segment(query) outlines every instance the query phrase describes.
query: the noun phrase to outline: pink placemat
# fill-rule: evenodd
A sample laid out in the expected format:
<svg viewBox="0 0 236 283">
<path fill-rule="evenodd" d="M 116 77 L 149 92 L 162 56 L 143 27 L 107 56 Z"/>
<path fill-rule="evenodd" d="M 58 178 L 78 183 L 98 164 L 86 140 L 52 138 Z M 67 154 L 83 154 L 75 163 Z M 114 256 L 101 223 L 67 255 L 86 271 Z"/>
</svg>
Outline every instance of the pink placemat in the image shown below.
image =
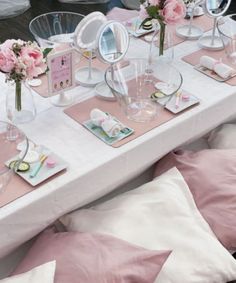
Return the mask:
<svg viewBox="0 0 236 283">
<path fill-rule="evenodd" d="M 117 101 L 104 101 L 95 97 L 94 97 L 82 102 L 74 105 L 63 111 L 70 117 L 81 124 L 85 121 L 90 119 L 89 115 L 92 109 L 97 108 L 105 112 L 107 112 L 114 116 L 126 125 L 134 129 L 134 133 L 124 139 L 113 144 L 112 146 L 116 148 L 144 134 L 154 128 L 168 121 L 174 117 L 175 115 L 159 106 L 158 112 L 158 116 L 152 121 L 145 123 L 139 123 L 129 120 L 122 111 Z"/>
<path fill-rule="evenodd" d="M 97 108 L 104 112 L 108 112 L 122 122 L 122 123 L 131 128 L 134 129 L 134 133 L 126 138 L 115 143 L 112 146 L 116 148 L 131 141 L 158 126 L 170 120 L 179 114 L 183 113 L 175 114 L 165 109 L 162 105 L 157 104 L 158 109 L 157 116 L 151 121 L 144 123 L 139 123 L 128 119 L 122 110 L 118 102 L 116 101 L 107 101 L 94 97 L 89 99 L 82 102 L 76 104 L 64 110 L 65 113 L 77 122 L 83 125 L 83 122 L 90 119 L 90 113 L 92 109 Z M 147 97 L 155 91 L 154 84 L 148 84 L 144 87 L 139 89 L 144 97 Z M 135 80 L 130 80 L 127 84 L 129 89 L 129 93 L 135 93 L 136 89 L 135 84 L 136 84 Z M 188 94 L 187 92 L 183 91 L 183 94 Z M 157 80 L 154 77 L 153 80 Z"/>
<path fill-rule="evenodd" d="M 49 97 L 48 86 L 48 79 L 47 75 L 43 74 L 45 75 L 41 75 L 40 78 L 42 80 L 42 84 L 40 86 L 36 87 L 33 87 L 31 88 L 41 96 L 47 98 L 45 97 Z M 108 66 L 104 63 L 103 63 L 96 58 L 95 57 L 92 61 L 92 67 L 94 67 L 105 71 L 107 67 Z M 76 70 L 83 67 L 88 66 L 88 59 L 87 59 L 84 57 L 83 57 L 79 60 L 78 58 L 78 63 L 76 63 L 75 70 Z"/>
<path fill-rule="evenodd" d="M 202 49 L 198 51 L 197 51 L 186 56 L 182 58 L 182 60 L 194 66 L 198 65 L 200 60 L 201 56 L 206 55 L 211 57 L 217 60 L 222 60 L 222 62 L 230 66 L 235 69 L 235 67 L 228 58 L 224 50 L 216 51 L 211 51 Z M 236 77 L 234 77 L 226 81 L 225 82 L 230 85 L 235 86 L 236 84 Z"/>
<path fill-rule="evenodd" d="M 116 7 L 113 8 L 113 9 L 108 12 L 106 16 L 108 20 L 113 20 L 123 22 L 130 20 L 130 19 L 138 16 L 139 14 L 139 12 L 135 10 L 129 10 Z"/>
<path fill-rule="evenodd" d="M 195 17 L 193 21 L 193 24 L 201 28 L 202 28 L 203 32 L 209 31 L 213 27 L 213 23 L 212 19 L 204 15 L 203 16 Z M 173 46 L 177 45 L 187 40 L 176 35 L 176 27 L 178 26 L 185 25 L 189 24 L 189 20 L 185 19 L 183 19 L 176 25 L 168 25 L 168 28 L 169 32 L 172 36 L 173 40 Z M 146 41 L 144 36 L 143 36 L 139 38 L 145 41 Z"/>
<path fill-rule="evenodd" d="M 2 207 L 7 204 L 31 192 L 36 189 L 39 189 L 40 186 L 48 182 L 58 176 L 65 173 L 66 169 L 64 170 L 59 172 L 38 185 L 33 187 L 23 179 L 21 177 L 14 173 L 8 184 L 5 188 L 3 192 L 0 192 L 0 207 Z"/>
<path fill-rule="evenodd" d="M 51 180 L 57 176 L 66 172 L 66 170 L 64 170 L 52 176 L 43 182 L 38 185 L 34 187 L 32 186 L 19 176 L 16 174 L 12 172 L 12 175 L 10 181 L 4 189 L 3 191 L 0 191 L 0 207 L 2 207 L 7 204 L 28 193 L 32 192 L 33 190 L 38 188 L 43 184 Z M 9 143 L 6 144 L 6 137 L 0 134 L 0 147 L 1 151 L 0 156 L 0 170 L 5 169 L 5 162 L 20 153 L 16 150 L 16 146 L 14 142 L 12 142 L 12 146 L 13 147 L 9 148 Z"/>
<path fill-rule="evenodd" d="M 34 188 L 31 186 L 20 177 L 18 175 L 14 174 L 11 179 L 9 183 L 6 187 L 4 191 L 0 193 L 0 207 L 1 207 L 15 200 L 20 197 L 21 197 L 30 192 L 33 191 Z"/>
<path fill-rule="evenodd" d="M 15 199 L 31 191 L 32 187 L 17 175 L 12 173 L 12 178 L 11 178 L 9 183 L 8 184 L 5 188 L 3 192 L 0 192 L 0 207 L 1 207 Z M 19 153 L 16 149 L 16 145 L 19 141 L 13 142 L 11 148 L 9 147 L 9 143 L 10 142 L 6 143 L 6 136 L 0 134 L 0 146 L 1 150 L 0 159 L 0 170 L 5 168 L 5 167 L 4 163 L 8 160 L 12 158 L 14 156 Z"/>
<path fill-rule="evenodd" d="M 114 8 L 107 14 L 107 18 L 110 20 L 114 20 L 119 21 L 124 23 L 132 18 L 136 17 L 140 14 L 139 13 L 138 11 L 116 8 L 118 7 Z M 193 24 L 202 28 L 204 32 L 208 31 L 213 28 L 213 19 L 204 15 L 203 16 L 195 17 L 193 20 Z M 173 38 L 173 44 L 174 46 L 185 41 L 186 39 L 181 38 L 176 35 L 176 26 L 189 24 L 190 21 L 186 19 L 182 19 L 177 25 L 168 25 L 169 32 L 172 34 Z M 145 41 L 145 36 L 138 37 Z"/>
</svg>

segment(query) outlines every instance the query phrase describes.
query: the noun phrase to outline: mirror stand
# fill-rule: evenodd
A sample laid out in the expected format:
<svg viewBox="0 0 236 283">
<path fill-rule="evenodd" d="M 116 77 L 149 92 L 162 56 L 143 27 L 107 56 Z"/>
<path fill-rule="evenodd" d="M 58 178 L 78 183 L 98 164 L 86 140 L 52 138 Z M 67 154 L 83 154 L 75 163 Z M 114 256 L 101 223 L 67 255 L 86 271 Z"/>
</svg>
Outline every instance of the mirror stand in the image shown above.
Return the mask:
<svg viewBox="0 0 236 283">
<path fill-rule="evenodd" d="M 85 87 L 93 87 L 104 80 L 104 71 L 92 67 L 93 52 L 95 48 L 96 38 L 98 32 L 100 28 L 107 20 L 104 14 L 100 12 L 92 12 L 82 19 L 75 30 L 74 43 L 75 48 L 79 50 L 86 50 L 89 55 L 88 62 L 88 66 L 76 70 L 75 75 L 75 81 L 81 85 Z"/>
<path fill-rule="evenodd" d="M 113 70 L 113 65 L 118 62 L 122 60 L 126 54 L 129 44 L 129 35 L 124 25 L 118 22 L 110 21 L 102 25 L 97 35 L 96 48 L 97 46 L 97 56 L 101 61 L 110 65 L 110 69 Z M 97 97 L 106 100 L 114 101 L 116 98 L 112 93 L 109 87 L 103 77 L 103 82 L 102 82 L 96 86 L 95 90 Z M 113 73 L 112 76 L 113 79 Z"/>
<path fill-rule="evenodd" d="M 83 68 L 78 69 L 75 74 L 75 78 L 76 82 L 80 84 L 82 86 L 89 87 L 93 87 L 100 83 L 104 80 L 104 72 L 96 68 L 93 68 L 92 65 L 92 58 L 93 50 L 90 50 L 88 51 L 89 55 L 88 62 L 88 66 Z"/>
<path fill-rule="evenodd" d="M 224 48 L 224 47 L 223 43 L 221 39 L 217 34 L 216 36 L 216 28 L 217 22 L 219 18 L 220 17 L 215 17 L 214 19 L 214 23 L 213 28 L 212 35 L 210 35 L 202 36 L 198 41 L 199 46 L 204 49 L 215 50 L 220 50 Z"/>
<path fill-rule="evenodd" d="M 196 8 L 202 1 L 197 1 L 191 6 L 190 20 L 189 24 L 185 25 L 178 26 L 176 29 L 176 33 L 179 37 L 187 39 L 197 39 L 201 37 L 203 33 L 203 30 L 199 27 L 195 25 L 193 25 L 194 12 Z"/>
<path fill-rule="evenodd" d="M 211 35 L 202 36 L 198 41 L 199 46 L 204 49 L 213 50 L 219 50 L 224 49 L 224 44 L 220 36 L 216 35 L 216 31 L 217 25 L 219 22 L 224 13 L 228 10 L 229 6 L 230 6 L 231 0 L 204 0 L 204 6 L 206 13 L 209 17 L 214 18 L 213 30 Z"/>
<path fill-rule="evenodd" d="M 69 94 L 68 94 L 65 92 L 60 92 L 59 94 L 51 97 L 50 100 L 53 105 L 56 106 L 62 107 L 71 105 L 73 101 L 73 96 Z"/>
<path fill-rule="evenodd" d="M 96 84 L 95 90 L 95 94 L 96 92 L 97 97 L 101 98 L 105 100 L 115 101 L 116 99 L 112 93 L 110 89 L 104 80 L 103 78 L 103 81 L 97 85 Z M 114 65 L 112 64 L 110 64 L 111 71 L 112 70 L 113 70 L 112 66 Z"/>
</svg>

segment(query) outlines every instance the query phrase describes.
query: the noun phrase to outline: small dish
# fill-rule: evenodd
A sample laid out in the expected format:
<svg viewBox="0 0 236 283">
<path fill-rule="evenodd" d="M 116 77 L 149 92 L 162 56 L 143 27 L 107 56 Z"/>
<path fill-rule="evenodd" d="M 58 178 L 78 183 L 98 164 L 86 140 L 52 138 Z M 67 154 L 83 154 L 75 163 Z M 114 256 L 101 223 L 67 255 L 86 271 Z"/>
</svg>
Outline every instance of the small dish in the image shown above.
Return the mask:
<svg viewBox="0 0 236 283">
<path fill-rule="evenodd" d="M 125 125 L 123 125 L 117 118 L 113 117 L 118 123 L 122 124 L 123 127 L 120 131 L 118 135 L 114 137 L 109 137 L 104 131 L 101 127 L 94 125 L 94 124 L 92 120 L 88 120 L 83 122 L 83 126 L 86 128 L 93 134 L 108 145 L 112 145 L 121 140 L 129 136 L 134 133 L 134 129 L 131 128 Z"/>
<path fill-rule="evenodd" d="M 208 69 L 207 68 L 202 66 L 199 64 L 197 65 L 195 65 L 194 68 L 195 69 L 204 74 L 220 82 L 224 82 L 227 81 L 232 78 L 236 76 L 236 71 L 235 69 L 235 73 L 231 76 L 225 79 L 221 77 L 213 71 Z"/>
<path fill-rule="evenodd" d="M 67 168 L 67 164 L 64 160 L 54 153 L 50 151 L 45 147 L 43 147 L 43 152 L 47 152 L 49 153 L 48 158 L 53 159 L 55 162 L 55 166 L 51 168 L 48 167 L 45 162 L 41 168 L 36 176 L 32 178 L 30 176 L 31 172 L 33 171 L 35 167 L 39 165 L 39 162 L 37 162 L 30 164 L 30 168 L 28 171 L 24 172 L 17 172 L 17 174 L 21 177 L 33 187 L 38 185 L 44 181 L 58 173 L 63 170 Z M 6 163 L 7 167 L 16 157 L 13 157 L 13 158 L 7 161 Z"/>
<path fill-rule="evenodd" d="M 128 23 L 127 21 L 125 25 L 129 33 L 135 37 L 139 37 L 143 35 L 148 34 L 156 30 L 157 30 L 158 26 L 157 28 L 156 24 L 153 24 L 152 28 L 147 30 L 148 29 L 144 29 L 141 27 L 140 26 L 142 22 L 142 20 L 138 17 L 134 17 L 136 18 L 132 18 Z"/>
<path fill-rule="evenodd" d="M 185 99 L 184 98 L 183 100 L 181 95 L 179 99 L 178 107 L 176 107 L 176 99 L 177 99 L 176 95 L 173 95 L 171 98 L 169 97 L 168 96 L 162 99 L 158 100 L 158 103 L 164 106 L 164 108 L 174 114 L 177 114 L 183 111 L 192 106 L 200 103 L 200 99 L 199 98 L 195 96 L 190 94 L 186 95 L 185 94 L 183 95 Z M 185 98 L 188 97 L 188 99 Z M 169 98 L 169 102 L 168 100 Z"/>
</svg>

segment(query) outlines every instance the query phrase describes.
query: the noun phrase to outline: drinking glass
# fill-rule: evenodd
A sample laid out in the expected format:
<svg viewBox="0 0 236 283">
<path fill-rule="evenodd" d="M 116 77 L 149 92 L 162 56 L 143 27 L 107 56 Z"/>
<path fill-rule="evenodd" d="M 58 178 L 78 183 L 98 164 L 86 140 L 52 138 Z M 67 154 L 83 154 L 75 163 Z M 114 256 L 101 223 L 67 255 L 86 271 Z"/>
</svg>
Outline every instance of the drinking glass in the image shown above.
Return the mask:
<svg viewBox="0 0 236 283">
<path fill-rule="evenodd" d="M 0 193 L 4 191 L 12 176 L 17 169 L 21 162 L 24 158 L 28 150 L 28 140 L 24 133 L 18 128 L 16 126 L 4 121 L 0 121 L 0 146 L 1 150 L 0 159 Z M 12 159 L 16 161 L 13 167 L 9 168 L 8 163 Z"/>
</svg>

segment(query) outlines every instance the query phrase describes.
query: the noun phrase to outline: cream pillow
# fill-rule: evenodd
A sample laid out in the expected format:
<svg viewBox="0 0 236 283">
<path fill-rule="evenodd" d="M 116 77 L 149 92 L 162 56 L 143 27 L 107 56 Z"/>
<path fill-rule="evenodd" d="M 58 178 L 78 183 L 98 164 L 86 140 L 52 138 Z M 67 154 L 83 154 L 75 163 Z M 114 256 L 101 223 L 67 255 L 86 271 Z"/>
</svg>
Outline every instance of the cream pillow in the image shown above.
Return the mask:
<svg viewBox="0 0 236 283">
<path fill-rule="evenodd" d="M 210 133 L 208 140 L 209 147 L 215 149 L 236 149 L 236 124 L 224 124 L 218 127 Z"/>
<path fill-rule="evenodd" d="M 53 283 L 54 281 L 54 277 L 56 265 L 56 261 L 52 261 L 50 262 L 49 262 L 34 268 L 29 271 L 28 272 L 13 276 L 0 280 L 0 283 Z"/>
<path fill-rule="evenodd" d="M 158 283 L 225 283 L 236 279 L 236 262 L 226 249 L 218 241 L 210 228 L 197 209 L 189 189 L 182 176 L 175 167 L 168 171 L 153 181 L 97 206 L 89 209 L 78 210 L 61 218 L 61 220 L 69 231 L 75 231 L 107 233 L 148 249 L 154 249 L 173 250 L 165 264 L 162 268 L 155 282 Z"/>
</svg>

